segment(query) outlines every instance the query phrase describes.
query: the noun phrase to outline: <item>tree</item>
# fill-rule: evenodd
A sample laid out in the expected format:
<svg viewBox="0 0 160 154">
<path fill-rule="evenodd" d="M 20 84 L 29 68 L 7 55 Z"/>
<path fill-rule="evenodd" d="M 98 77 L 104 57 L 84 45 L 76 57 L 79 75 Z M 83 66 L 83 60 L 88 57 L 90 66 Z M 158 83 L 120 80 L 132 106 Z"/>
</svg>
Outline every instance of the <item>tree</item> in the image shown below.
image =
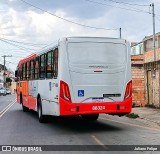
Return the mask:
<svg viewBox="0 0 160 154">
<path fill-rule="evenodd" d="M 11 87 L 11 82 L 12 82 L 11 78 L 7 77 L 6 79 L 6 83 L 10 83 L 9 84 Z"/>
<path fill-rule="evenodd" d="M 0 70 L 4 70 L 4 65 L 0 64 Z M 5 70 L 7 70 L 6 66 L 5 65 Z"/>
</svg>

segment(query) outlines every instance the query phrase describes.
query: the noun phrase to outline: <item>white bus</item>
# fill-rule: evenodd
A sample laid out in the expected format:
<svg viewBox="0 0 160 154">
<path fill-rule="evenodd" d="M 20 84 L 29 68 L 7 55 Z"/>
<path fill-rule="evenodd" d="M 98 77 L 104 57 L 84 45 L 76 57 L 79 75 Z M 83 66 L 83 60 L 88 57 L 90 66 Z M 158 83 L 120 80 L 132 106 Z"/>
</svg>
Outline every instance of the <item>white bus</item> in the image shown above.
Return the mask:
<svg viewBox="0 0 160 154">
<path fill-rule="evenodd" d="M 17 102 L 22 104 L 23 111 L 27 111 L 30 109 L 37 111 L 40 122 L 44 122 L 47 115 L 57 116 L 80 115 L 83 119 L 92 120 L 97 120 L 98 116 L 103 113 L 122 116 L 131 112 L 132 104 L 132 84 L 131 71 L 130 48 L 129 44 L 125 39 L 93 37 L 66 37 L 68 38 L 63 38 L 58 41 L 57 45 L 30 56 L 20 61 L 17 67 L 16 75 L 17 77 Z"/>
</svg>

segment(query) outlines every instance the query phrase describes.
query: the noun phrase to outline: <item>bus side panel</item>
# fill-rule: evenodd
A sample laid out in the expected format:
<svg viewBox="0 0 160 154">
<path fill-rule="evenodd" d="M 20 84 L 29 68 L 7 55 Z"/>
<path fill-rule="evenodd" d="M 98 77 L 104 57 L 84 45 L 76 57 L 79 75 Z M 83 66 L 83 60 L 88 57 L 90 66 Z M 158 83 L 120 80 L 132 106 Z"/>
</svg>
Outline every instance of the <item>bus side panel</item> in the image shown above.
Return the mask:
<svg viewBox="0 0 160 154">
<path fill-rule="evenodd" d="M 28 104 L 29 108 L 36 111 L 37 101 L 37 99 L 36 98 L 32 96 L 28 96 Z"/>
<path fill-rule="evenodd" d="M 17 101 L 20 105 L 20 90 L 21 92 L 20 88 L 21 90 L 20 86 L 20 82 L 17 82 L 16 85 L 16 91 L 17 97 Z"/>
<path fill-rule="evenodd" d="M 20 105 L 21 101 L 20 103 L 20 97 L 22 93 L 22 95 L 23 105 L 27 107 L 29 107 L 29 103 L 28 105 L 29 99 L 29 92 L 28 85 L 28 81 L 21 81 L 17 83 L 17 101 Z"/>
<path fill-rule="evenodd" d="M 58 79 L 46 79 L 44 80 L 38 80 L 38 89 L 37 93 L 40 95 L 42 107 L 43 113 L 45 115 L 54 115 L 58 116 L 59 114 L 59 105 L 58 101 L 59 89 Z"/>
<path fill-rule="evenodd" d="M 22 83 L 21 81 L 22 89 L 22 93 L 23 105 L 27 107 L 29 107 L 28 101 L 29 103 L 29 99 L 28 95 L 29 97 L 29 92 L 28 85 L 29 81 L 23 81 Z"/>
</svg>

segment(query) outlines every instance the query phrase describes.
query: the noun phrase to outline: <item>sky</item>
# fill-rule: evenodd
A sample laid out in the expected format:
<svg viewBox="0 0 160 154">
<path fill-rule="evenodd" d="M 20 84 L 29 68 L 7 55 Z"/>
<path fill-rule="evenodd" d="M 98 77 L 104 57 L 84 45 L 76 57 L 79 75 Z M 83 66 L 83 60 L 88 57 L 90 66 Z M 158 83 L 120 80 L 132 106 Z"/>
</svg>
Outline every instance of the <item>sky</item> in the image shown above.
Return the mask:
<svg viewBox="0 0 160 154">
<path fill-rule="evenodd" d="M 142 41 L 144 37 L 153 34 L 152 17 L 150 4 L 154 2 L 155 8 L 155 16 L 156 32 L 160 32 L 160 0 L 58 0 L 0 0 L 0 63 L 3 64 L 3 55 L 12 55 L 12 57 L 6 57 L 6 67 L 14 71 L 19 60 L 29 55 L 34 52 L 37 52 L 47 45 L 57 42 L 59 38 L 73 36 L 87 36 L 106 37 L 110 37 L 119 38 L 119 29 L 121 26 L 122 32 L 122 38 L 129 40 L 131 42 L 138 42 Z M 100 28 L 105 28 L 103 29 L 96 29 L 80 26 L 66 21 L 61 19 L 62 18 L 84 25 Z M 31 4 L 30 6 L 22 1 L 24 1 Z M 54 14 L 60 17 L 58 18 L 52 15 L 51 14 Z M 37 7 L 43 10 L 40 10 L 35 7 Z M 51 13 L 50 15 L 47 12 Z"/>
</svg>

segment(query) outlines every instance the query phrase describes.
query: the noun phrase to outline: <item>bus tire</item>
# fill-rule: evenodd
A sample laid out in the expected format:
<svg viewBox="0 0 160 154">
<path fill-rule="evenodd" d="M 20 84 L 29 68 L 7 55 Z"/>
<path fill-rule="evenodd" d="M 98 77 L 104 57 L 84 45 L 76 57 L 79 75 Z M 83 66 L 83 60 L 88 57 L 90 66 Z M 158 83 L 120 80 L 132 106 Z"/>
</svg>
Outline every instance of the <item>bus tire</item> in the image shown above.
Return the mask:
<svg viewBox="0 0 160 154">
<path fill-rule="evenodd" d="M 22 104 L 22 108 L 23 112 L 28 112 L 29 110 L 29 108 L 28 108 L 23 105 L 23 101 L 22 94 L 20 94 L 20 103 Z"/>
<path fill-rule="evenodd" d="M 43 116 L 42 108 L 41 99 L 39 97 L 38 99 L 37 102 L 38 100 L 37 105 L 37 109 L 39 122 L 42 123 L 46 122 L 46 119 L 44 115 Z"/>
<path fill-rule="evenodd" d="M 86 115 L 81 115 L 82 119 L 86 121 L 96 121 L 98 119 L 99 115 L 100 114 L 84 114 Z"/>
</svg>

